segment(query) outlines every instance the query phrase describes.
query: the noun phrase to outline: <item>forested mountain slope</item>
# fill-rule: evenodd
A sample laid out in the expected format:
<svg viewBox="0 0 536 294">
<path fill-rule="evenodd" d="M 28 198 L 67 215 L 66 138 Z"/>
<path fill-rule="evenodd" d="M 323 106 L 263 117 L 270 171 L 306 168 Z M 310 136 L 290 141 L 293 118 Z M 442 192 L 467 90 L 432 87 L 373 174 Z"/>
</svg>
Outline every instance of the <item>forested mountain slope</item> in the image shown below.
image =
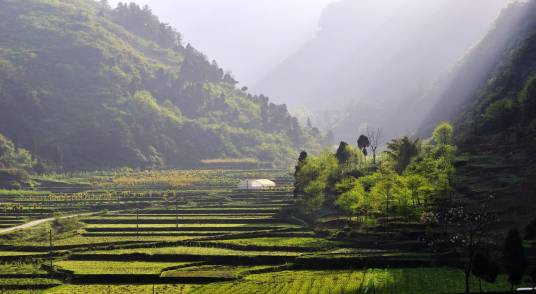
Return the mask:
<svg viewBox="0 0 536 294">
<path fill-rule="evenodd" d="M 296 151 L 320 136 L 314 128 L 302 129 L 295 118 L 290 116 L 285 106 L 272 104 L 263 96 L 252 96 L 236 88 L 236 80 L 189 45 L 183 47 L 180 34 L 158 20 L 147 7 L 143 9 L 135 5 L 122 5 L 113 10 L 105 4 L 87 0 L 1 0 L 0 5 L 0 132 L 11 138 L 17 137 L 18 144 L 49 163 L 68 170 L 112 168 L 126 166 L 134 167 L 195 166 L 203 159 L 220 158 L 250 158 L 280 164 L 294 157 Z"/>
<path fill-rule="evenodd" d="M 477 46 L 469 52 L 455 69 L 445 78 L 445 82 L 429 95 L 438 96 L 438 102 L 426 116 L 420 133 L 429 133 L 437 123 L 443 120 L 449 120 L 465 110 L 470 109 L 471 103 L 487 95 L 492 88 L 487 82 L 498 83 L 492 79 L 507 72 L 515 52 L 519 50 L 522 45 L 534 31 L 536 21 L 534 7 L 534 0 L 527 3 L 513 3 L 503 10 L 493 28 Z M 484 93 L 477 93 L 478 90 L 485 90 Z M 529 63 L 532 60 L 524 60 Z M 507 91 L 516 90 L 511 88 Z"/>
<path fill-rule="evenodd" d="M 456 124 L 460 154 L 457 164 L 456 187 L 464 194 L 472 198 L 481 199 L 492 194 L 497 199 L 494 203 L 504 211 L 503 221 L 524 224 L 533 216 L 536 192 L 536 163 L 534 156 L 536 149 L 536 0 L 527 3 L 515 5 L 504 11 L 494 30 L 474 50 L 462 65 L 456 76 L 437 107 L 437 114 L 450 115 Z M 490 65 L 489 60 L 493 57 L 497 58 Z M 435 116 L 441 119 L 445 116 Z"/>
</svg>

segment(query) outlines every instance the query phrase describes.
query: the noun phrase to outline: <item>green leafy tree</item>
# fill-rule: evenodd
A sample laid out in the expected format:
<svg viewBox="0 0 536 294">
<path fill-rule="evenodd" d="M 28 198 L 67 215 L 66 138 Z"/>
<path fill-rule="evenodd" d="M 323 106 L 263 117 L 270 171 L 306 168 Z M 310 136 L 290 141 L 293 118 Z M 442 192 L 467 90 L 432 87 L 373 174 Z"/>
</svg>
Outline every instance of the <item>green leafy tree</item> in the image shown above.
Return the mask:
<svg viewBox="0 0 536 294">
<path fill-rule="evenodd" d="M 389 217 L 393 207 L 393 203 L 395 202 L 399 183 L 398 184 L 398 179 L 396 175 L 385 175 L 378 181 L 377 181 L 371 189 L 371 193 L 375 199 L 379 199 L 382 204 L 382 212 L 386 217 L 389 222 Z"/>
<path fill-rule="evenodd" d="M 338 197 L 335 203 L 342 210 L 348 215 L 350 222 L 353 215 L 355 216 L 362 211 L 365 205 L 366 194 L 364 189 L 360 183 L 356 179 L 350 178 L 345 180 L 344 184 L 340 184 L 337 186 L 338 190 L 342 192 Z M 344 186 L 344 189 L 341 187 Z"/>
<path fill-rule="evenodd" d="M 433 140 L 436 145 L 451 145 L 453 142 L 454 127 L 448 122 L 441 122 L 435 129 L 432 136 Z"/>
<path fill-rule="evenodd" d="M 422 151 L 420 156 L 413 160 L 406 170 L 406 174 L 413 174 L 420 175 L 426 178 L 431 185 L 433 186 L 436 196 L 441 196 L 436 200 L 443 199 L 450 199 L 452 194 L 452 180 L 455 173 L 454 160 L 456 150 L 456 146 L 440 143 L 442 144 L 437 143 L 434 145 L 426 145 L 422 146 Z M 437 127 L 435 132 L 437 139 L 433 139 L 438 142 L 448 142 L 449 140 L 447 135 L 440 135 L 438 134 L 450 133 L 450 128 L 448 123 L 444 123 Z"/>
<path fill-rule="evenodd" d="M 366 162 L 365 157 L 362 151 L 357 148 L 353 148 L 353 147 L 346 144 L 344 154 L 344 162 L 342 163 L 338 160 L 339 164 L 338 176 L 337 180 L 339 180 L 347 175 L 351 176 L 355 178 L 358 178 L 364 175 L 364 167 L 366 166 Z"/>
<path fill-rule="evenodd" d="M 309 216 L 312 218 L 313 222 L 316 221 L 319 212 L 322 207 L 325 200 L 326 183 L 320 179 L 315 179 L 307 184 L 304 188 L 303 195 L 301 202 Z"/>
<path fill-rule="evenodd" d="M 522 239 L 517 229 L 511 229 L 508 233 L 504 242 L 503 251 L 503 258 L 504 268 L 508 276 L 508 280 L 511 284 L 511 288 L 512 294 L 514 291 L 514 286 L 520 283 L 526 270 L 528 265 L 524 247 L 523 248 Z"/>
<path fill-rule="evenodd" d="M 298 195 L 298 202 L 304 209 L 314 222 L 315 221 L 321 208 L 326 198 L 326 194 L 328 179 L 332 177 L 337 172 L 338 166 L 337 160 L 334 155 L 328 152 L 322 152 L 319 156 L 313 157 L 308 157 L 304 164 L 297 175 L 296 180 L 297 185 L 304 188 L 302 193 Z"/>
<path fill-rule="evenodd" d="M 299 174 L 306 160 L 307 160 L 308 154 L 306 151 L 302 151 L 299 156 L 298 161 L 295 167 L 294 176 L 294 188 L 293 192 L 294 198 L 297 198 L 299 194 L 303 191 L 303 188 L 297 180 Z"/>
<path fill-rule="evenodd" d="M 0 134 L 0 168 L 8 168 L 23 169 L 29 172 L 32 168 L 33 162 L 31 154 L 26 150 L 21 148 L 17 148 L 15 144 L 10 140 L 6 137 Z"/>
<path fill-rule="evenodd" d="M 387 144 L 387 149 L 384 153 L 393 161 L 395 170 L 398 174 L 402 174 L 406 169 L 414 158 L 419 155 L 420 143 L 420 139 L 410 140 L 407 136 L 399 139 L 394 139 Z"/>
<path fill-rule="evenodd" d="M 428 198 L 434 191 L 434 187 L 429 183 L 428 179 L 423 176 L 416 174 L 412 174 L 408 175 L 405 175 L 402 180 L 409 191 L 411 196 L 413 206 L 420 206 L 426 203 Z"/>
</svg>

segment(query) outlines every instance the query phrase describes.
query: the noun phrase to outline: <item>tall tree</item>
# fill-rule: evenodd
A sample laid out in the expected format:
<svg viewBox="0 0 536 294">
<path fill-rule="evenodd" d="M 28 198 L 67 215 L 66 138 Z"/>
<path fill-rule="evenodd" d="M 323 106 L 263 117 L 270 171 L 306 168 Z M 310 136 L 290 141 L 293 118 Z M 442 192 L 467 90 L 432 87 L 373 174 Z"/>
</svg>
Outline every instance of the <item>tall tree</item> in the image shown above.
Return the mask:
<svg viewBox="0 0 536 294">
<path fill-rule="evenodd" d="M 477 253 L 489 243 L 489 233 L 492 226 L 497 220 L 496 214 L 490 211 L 488 203 L 492 198 L 491 198 L 477 207 L 471 208 L 463 206 L 448 209 L 444 212 L 436 213 L 433 217 L 429 218 L 432 224 L 442 226 L 444 231 L 440 234 L 430 236 L 430 244 L 437 250 L 453 251 L 464 256 L 464 266 L 463 268 L 465 280 L 465 293 L 470 293 L 470 276 L 473 270 L 474 262 Z"/>
<path fill-rule="evenodd" d="M 325 202 L 328 179 L 334 175 L 338 168 L 337 158 L 332 153 L 326 152 L 322 152 L 319 156 L 308 158 L 305 163 L 301 168 L 297 176 L 296 180 L 300 188 L 304 188 L 298 196 L 298 202 L 305 211 L 305 212 L 311 219 L 313 223 L 315 222 L 319 212 Z"/>
<path fill-rule="evenodd" d="M 420 143 L 420 139 L 411 140 L 406 136 L 402 138 L 394 139 L 387 144 L 387 149 L 384 153 L 393 161 L 395 170 L 398 174 L 402 174 L 406 169 L 414 158 L 419 155 Z"/>
<path fill-rule="evenodd" d="M 298 197 L 298 196 L 302 191 L 303 193 L 303 188 L 298 181 L 298 175 L 302 168 L 308 156 L 308 154 L 306 151 L 302 151 L 299 156 L 298 161 L 295 167 L 294 178 L 294 188 L 293 192 L 294 198 Z"/>
<path fill-rule="evenodd" d="M 336 153 L 336 157 L 340 165 L 348 164 L 347 163 L 351 156 L 351 152 L 349 148 L 349 146 L 346 142 L 342 141 L 339 146 Z"/>
<path fill-rule="evenodd" d="M 530 270 L 530 275 L 531 281 L 533 285 L 533 293 L 536 289 L 536 267 L 533 267 L 531 271 Z"/>
<path fill-rule="evenodd" d="M 489 283 L 494 283 L 499 275 L 500 271 L 499 265 L 492 259 L 490 255 L 482 252 L 478 252 L 475 256 L 473 264 L 472 271 L 473 275 L 479 279 L 479 289 L 482 294 L 482 280 L 483 280 Z"/>
<path fill-rule="evenodd" d="M 522 239 L 517 229 L 511 229 L 508 233 L 504 243 L 503 250 L 503 257 L 504 267 L 506 272 L 508 276 L 508 280 L 511 284 L 511 288 L 512 294 L 514 291 L 514 286 L 520 283 L 527 268 L 528 264 L 524 248 L 522 243 Z"/>
<path fill-rule="evenodd" d="M 451 145 L 453 140 L 453 136 L 454 130 L 453 126 L 448 122 L 441 122 L 435 129 L 432 135 L 435 144 L 440 145 Z"/>
<path fill-rule="evenodd" d="M 536 218 L 535 218 L 526 226 L 525 231 L 525 240 L 535 240 L 536 238 Z"/>
<path fill-rule="evenodd" d="M 396 181 L 395 176 L 391 175 L 387 175 L 381 179 L 377 182 L 375 184 L 371 189 L 371 193 L 378 199 L 383 202 L 384 206 L 384 213 L 387 218 L 388 223 L 389 221 L 389 216 L 392 205 L 391 204 L 394 200 L 395 193 L 396 187 Z"/>
<path fill-rule="evenodd" d="M 363 207 L 365 203 L 366 194 L 364 189 L 360 182 L 356 179 L 350 177 L 337 186 L 338 191 L 342 192 L 338 197 L 335 203 L 340 209 L 346 213 L 349 218 L 350 223 L 352 216 L 358 215 L 358 213 Z M 341 188 L 347 191 L 340 191 Z"/>
<path fill-rule="evenodd" d="M 362 151 L 365 156 L 369 155 L 368 154 L 367 148 L 369 148 L 371 144 L 369 139 L 368 137 L 364 135 L 360 135 L 357 142 L 358 146 L 358 148 Z"/>
<path fill-rule="evenodd" d="M 369 139 L 370 143 L 370 147 L 372 151 L 373 155 L 373 165 L 376 166 L 377 152 L 378 149 L 381 144 L 381 130 L 382 129 L 378 128 L 374 130 L 367 128 L 367 136 Z"/>
</svg>

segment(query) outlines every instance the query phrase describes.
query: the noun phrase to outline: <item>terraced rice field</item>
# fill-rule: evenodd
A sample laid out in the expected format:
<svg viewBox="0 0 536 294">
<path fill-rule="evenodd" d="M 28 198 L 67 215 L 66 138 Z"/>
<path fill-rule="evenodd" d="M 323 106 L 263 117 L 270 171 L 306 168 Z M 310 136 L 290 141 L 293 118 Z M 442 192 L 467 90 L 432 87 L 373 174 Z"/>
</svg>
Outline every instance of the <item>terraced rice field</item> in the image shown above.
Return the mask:
<svg viewBox="0 0 536 294">
<path fill-rule="evenodd" d="M 100 261 L 82 261 L 64 260 L 56 263 L 56 266 L 72 271 L 76 274 L 161 274 L 162 272 L 172 270 L 178 267 L 193 265 L 196 264 L 191 262 L 179 263 L 175 262 L 171 263 L 161 262 L 138 262 L 134 261 L 126 263 L 124 262 L 118 262 L 110 261 L 106 262 Z"/>
<path fill-rule="evenodd" d="M 463 272 L 452 269 L 432 269 L 421 267 L 430 263 L 429 254 L 364 248 L 325 237 L 320 237 L 300 222 L 280 214 L 281 209 L 293 203 L 291 182 L 285 171 L 244 171 L 214 172 L 215 178 L 211 178 L 211 173 L 203 171 L 192 175 L 190 186 L 172 186 L 185 181 L 173 181 L 172 177 L 133 180 L 131 175 L 122 177 L 117 181 L 101 176 L 86 181 L 98 187 L 93 190 L 71 194 L 62 192 L 4 198 L 9 204 L 25 206 L 21 211 L 0 211 L 0 228 L 15 225 L 61 213 L 65 215 L 92 212 L 97 214 L 73 219 L 68 221 L 47 223 L 21 231 L 0 235 L 0 290 L 8 290 L 12 293 L 157 293 L 387 293 L 410 294 L 455 293 L 463 290 Z M 266 191 L 238 191 L 233 188 L 240 179 L 259 176 L 277 179 L 279 189 Z M 501 282 L 492 286 L 484 283 L 484 289 L 508 289 L 502 277 Z"/>
</svg>

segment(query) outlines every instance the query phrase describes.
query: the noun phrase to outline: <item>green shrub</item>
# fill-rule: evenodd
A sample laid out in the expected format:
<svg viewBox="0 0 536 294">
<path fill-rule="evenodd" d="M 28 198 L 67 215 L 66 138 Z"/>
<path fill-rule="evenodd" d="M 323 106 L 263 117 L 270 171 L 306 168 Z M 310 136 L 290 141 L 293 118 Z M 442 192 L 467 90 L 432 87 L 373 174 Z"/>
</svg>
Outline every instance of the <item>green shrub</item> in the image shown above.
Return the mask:
<svg viewBox="0 0 536 294">
<path fill-rule="evenodd" d="M 15 190 L 30 187 L 30 181 L 29 174 L 25 170 L 21 169 L 10 168 L 8 169 L 0 169 L 0 189 L 13 189 Z"/>
</svg>

